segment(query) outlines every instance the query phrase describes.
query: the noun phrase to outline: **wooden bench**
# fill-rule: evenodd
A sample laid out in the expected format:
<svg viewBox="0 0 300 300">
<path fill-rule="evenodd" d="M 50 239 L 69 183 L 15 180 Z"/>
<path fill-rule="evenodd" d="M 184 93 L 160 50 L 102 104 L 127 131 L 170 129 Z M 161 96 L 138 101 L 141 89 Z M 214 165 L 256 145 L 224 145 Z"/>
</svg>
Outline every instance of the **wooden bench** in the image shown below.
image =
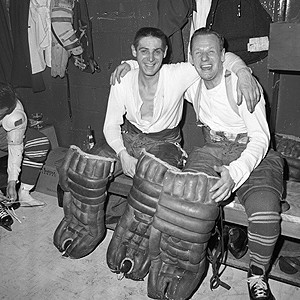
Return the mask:
<svg viewBox="0 0 300 300">
<path fill-rule="evenodd" d="M 282 219 L 281 228 L 281 233 L 282 235 L 300 240 L 300 182 L 293 182 L 291 181 L 286 183 L 286 195 L 284 199 L 288 202 L 290 206 L 289 210 L 281 214 Z M 229 222 L 241 225 L 247 226 L 248 223 L 246 214 L 242 205 L 236 200 L 230 204 L 225 207 L 225 220 Z"/>
<path fill-rule="evenodd" d="M 282 214 L 282 222 L 281 226 L 282 230 L 281 234 L 288 237 L 294 238 L 300 240 L 300 182 L 294 182 L 290 181 L 292 182 L 287 182 L 286 189 L 286 199 L 290 205 L 290 209 L 286 212 Z M 242 205 L 241 205 L 236 198 L 234 201 L 225 207 L 224 211 L 225 217 L 225 221 L 235 224 L 246 226 L 248 223 L 246 214 Z M 110 183 L 109 189 L 109 193 L 125 197 L 127 196 L 131 187 L 132 183 L 132 179 L 124 175 L 119 175 L 121 176 L 116 177 L 114 181 Z"/>
</svg>

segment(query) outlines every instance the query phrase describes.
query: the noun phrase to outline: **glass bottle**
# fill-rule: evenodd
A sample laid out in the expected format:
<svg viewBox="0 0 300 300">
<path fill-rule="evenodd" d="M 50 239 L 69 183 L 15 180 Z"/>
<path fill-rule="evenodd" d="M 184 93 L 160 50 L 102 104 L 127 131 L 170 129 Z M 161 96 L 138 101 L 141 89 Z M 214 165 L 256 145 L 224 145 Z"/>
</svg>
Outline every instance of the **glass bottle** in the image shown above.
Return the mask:
<svg viewBox="0 0 300 300">
<path fill-rule="evenodd" d="M 87 135 L 88 149 L 89 150 L 93 148 L 95 144 L 95 140 L 94 136 L 93 131 L 90 125 L 88 125 Z"/>
</svg>

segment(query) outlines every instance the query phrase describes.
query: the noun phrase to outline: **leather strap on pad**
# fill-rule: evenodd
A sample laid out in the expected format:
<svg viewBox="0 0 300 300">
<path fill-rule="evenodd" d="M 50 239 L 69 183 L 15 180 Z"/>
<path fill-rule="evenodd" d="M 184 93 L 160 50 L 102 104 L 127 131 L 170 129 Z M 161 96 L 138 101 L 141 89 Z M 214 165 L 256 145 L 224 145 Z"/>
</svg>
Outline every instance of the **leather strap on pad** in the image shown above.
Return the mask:
<svg viewBox="0 0 300 300">
<path fill-rule="evenodd" d="M 157 206 L 157 210 L 154 217 L 149 242 L 149 249 L 151 264 L 148 280 L 148 296 L 157 299 L 174 299 L 176 300 L 189 298 L 199 284 L 206 269 L 206 252 L 207 244 L 213 230 L 219 213 L 219 209 L 212 199 L 209 190 L 216 182 L 219 178 L 206 175 L 205 173 L 193 173 L 168 171 L 165 175 L 163 189 Z"/>
</svg>

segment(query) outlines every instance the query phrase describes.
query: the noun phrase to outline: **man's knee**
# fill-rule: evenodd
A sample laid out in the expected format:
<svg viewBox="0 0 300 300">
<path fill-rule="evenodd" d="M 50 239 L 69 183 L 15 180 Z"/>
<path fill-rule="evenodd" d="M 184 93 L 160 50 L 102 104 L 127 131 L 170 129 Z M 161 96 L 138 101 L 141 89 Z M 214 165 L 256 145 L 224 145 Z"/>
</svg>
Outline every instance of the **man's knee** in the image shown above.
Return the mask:
<svg viewBox="0 0 300 300">
<path fill-rule="evenodd" d="M 245 210 L 248 216 L 249 216 L 256 212 L 274 212 L 279 214 L 281 211 L 280 201 L 281 199 L 277 193 L 271 190 L 261 190 L 259 191 L 254 191 L 246 196 L 244 202 Z"/>
<path fill-rule="evenodd" d="M 281 157 L 278 153 L 274 151 L 270 151 L 267 155 L 258 166 L 259 167 L 255 168 L 243 185 L 238 189 L 237 194 L 242 205 L 246 200 L 244 200 L 250 197 L 255 197 L 256 193 L 263 193 L 267 195 L 270 193 L 274 194 L 275 199 L 281 199 L 282 194 L 284 189 L 283 182 L 283 161 Z M 264 200 L 265 203 L 268 200 Z M 263 197 L 266 198 L 266 196 Z"/>
<path fill-rule="evenodd" d="M 218 176 L 213 167 L 215 165 L 222 165 L 222 163 L 218 158 L 213 155 L 205 148 L 195 148 L 189 155 L 186 165 L 184 168 L 185 173 L 186 172 L 203 172 L 207 174 L 208 175 L 214 176 Z"/>
</svg>

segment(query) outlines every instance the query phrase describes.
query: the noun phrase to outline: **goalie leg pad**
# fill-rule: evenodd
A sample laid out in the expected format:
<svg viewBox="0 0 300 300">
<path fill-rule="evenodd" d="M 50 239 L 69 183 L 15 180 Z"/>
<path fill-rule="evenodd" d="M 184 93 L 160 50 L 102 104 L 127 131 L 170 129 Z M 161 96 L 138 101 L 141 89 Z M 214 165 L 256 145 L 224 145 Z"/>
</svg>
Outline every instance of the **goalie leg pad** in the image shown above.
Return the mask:
<svg viewBox="0 0 300 300">
<path fill-rule="evenodd" d="M 59 171 L 60 183 L 65 192 L 63 201 L 64 217 L 55 231 L 53 239 L 54 245 L 62 252 L 64 256 L 77 259 L 85 256 L 92 252 L 105 235 L 106 231 L 104 220 L 104 206 L 106 198 L 106 187 L 111 170 L 113 166 L 113 160 L 85 153 L 75 146 L 71 146 Z"/>
<path fill-rule="evenodd" d="M 200 283 L 207 266 L 206 253 L 207 244 L 210 238 L 215 225 L 215 222 L 219 214 L 219 210 L 216 204 L 210 197 L 209 190 L 217 181 L 218 177 L 209 176 L 204 173 L 198 173 L 176 172 L 169 170 L 165 175 L 163 188 L 153 220 L 151 232 L 149 240 L 149 252 L 151 263 L 148 280 L 148 297 L 156 299 L 172 299 L 176 300 L 187 299 L 191 296 Z"/>
<path fill-rule="evenodd" d="M 55 246 L 59 249 L 59 251 L 63 252 L 66 247 L 65 246 L 65 242 L 64 238 L 61 242 L 61 239 L 68 226 L 71 222 L 72 221 L 71 206 L 72 200 L 72 196 L 70 192 L 64 192 L 63 199 L 63 206 L 64 216 L 63 218 L 56 229 L 53 238 L 53 242 Z"/>
<path fill-rule="evenodd" d="M 59 184 L 63 191 L 69 191 L 68 180 L 68 172 L 71 161 L 73 157 L 76 153 L 76 149 L 75 149 L 72 147 L 70 147 L 67 152 L 59 168 L 58 167 L 59 179 Z"/>
<path fill-rule="evenodd" d="M 148 253 L 149 245 L 149 234 L 152 221 L 156 208 L 160 192 L 161 192 L 164 175 L 169 168 L 175 168 L 147 153 L 145 153 L 140 156 L 137 167 L 137 170 L 133 180 L 133 185 L 129 193 L 127 207 L 114 232 L 107 251 L 107 263 L 112 272 L 118 273 L 123 273 L 125 277 L 134 280 L 142 280 L 147 274 L 150 266 L 150 262 Z"/>
</svg>

